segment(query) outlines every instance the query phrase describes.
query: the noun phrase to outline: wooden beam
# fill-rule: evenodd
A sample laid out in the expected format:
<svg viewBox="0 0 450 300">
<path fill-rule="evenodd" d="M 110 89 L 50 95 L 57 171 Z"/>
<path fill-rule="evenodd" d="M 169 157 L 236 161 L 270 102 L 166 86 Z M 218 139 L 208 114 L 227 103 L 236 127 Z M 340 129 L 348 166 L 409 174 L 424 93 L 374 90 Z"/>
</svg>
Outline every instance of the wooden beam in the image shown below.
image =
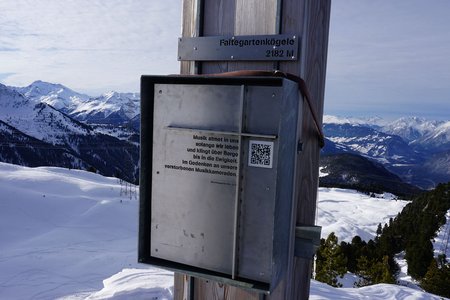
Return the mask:
<svg viewBox="0 0 450 300">
<path fill-rule="evenodd" d="M 201 19 L 203 15 L 202 10 L 202 0 L 183 0 L 182 15 L 183 15 L 182 22 L 182 37 L 197 37 L 201 35 L 201 31 L 202 21 Z M 198 67 L 199 63 L 192 61 L 182 61 L 180 64 L 180 74 L 196 74 L 200 73 Z"/>
<path fill-rule="evenodd" d="M 213 1 L 205 1 L 204 6 L 203 22 L 204 26 L 203 31 L 204 36 L 228 36 L 234 34 L 234 22 L 235 16 L 234 11 L 236 10 L 234 1 L 211 0 Z M 201 72 L 203 74 L 221 73 L 229 70 L 229 63 L 219 61 L 217 62 L 203 62 Z"/>
<path fill-rule="evenodd" d="M 245 35 L 273 34 L 284 33 L 300 35 L 301 41 L 300 60 L 276 63 L 266 62 L 181 62 L 181 74 L 207 74 L 249 69 L 270 70 L 277 69 L 300 76 L 305 80 L 313 99 L 313 106 L 322 122 L 329 23 L 331 0 L 183 0 L 183 9 L 182 36 Z M 315 225 L 318 180 L 319 148 L 317 135 L 308 106 L 303 104 L 303 124 L 301 124 L 303 149 L 297 163 L 299 172 L 297 176 L 296 207 L 294 218 L 299 225 Z M 312 259 L 295 259 L 289 276 L 282 281 L 272 295 L 265 297 L 260 294 L 205 280 L 194 279 L 194 299 L 203 300 L 262 300 L 308 299 Z M 176 273 L 175 277 L 174 300 L 188 300 L 188 277 Z"/>
<path fill-rule="evenodd" d="M 277 2 L 282 0 L 236 0 L 236 5 L 234 25 L 235 29 L 234 35 L 253 35 L 276 34 L 277 7 Z M 269 61 L 261 62 L 240 62 L 231 63 L 228 71 L 243 70 L 269 70 L 273 69 L 274 63 Z"/>
<path fill-rule="evenodd" d="M 305 1 L 285 0 L 283 10 L 283 22 L 282 29 L 284 33 L 302 32 L 302 38 L 301 59 L 296 63 L 281 63 L 280 69 L 286 72 L 297 74 L 305 80 L 313 100 L 313 105 L 322 123 L 323 112 L 325 81 L 328 42 L 328 36 L 331 0 L 317 1 L 311 0 Z M 311 115 L 305 103 L 303 111 L 303 122 L 302 129 L 303 149 L 298 161 L 300 173 L 296 180 L 299 191 L 297 198 L 297 215 L 296 219 L 298 225 L 311 225 L 315 224 L 316 211 L 317 205 L 318 169 L 320 148 L 317 142 L 317 136 Z M 295 258 L 291 295 L 288 299 L 307 299 L 309 294 L 312 264 L 312 260 Z M 303 15 L 303 20 L 296 21 L 297 15 Z"/>
</svg>

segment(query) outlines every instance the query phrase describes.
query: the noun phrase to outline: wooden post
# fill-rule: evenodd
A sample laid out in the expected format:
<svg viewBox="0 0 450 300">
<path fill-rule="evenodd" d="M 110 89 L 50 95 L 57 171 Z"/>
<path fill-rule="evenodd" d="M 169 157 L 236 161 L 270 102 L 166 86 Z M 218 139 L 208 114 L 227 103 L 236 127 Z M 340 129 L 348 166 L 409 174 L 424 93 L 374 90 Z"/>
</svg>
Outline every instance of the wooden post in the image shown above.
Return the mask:
<svg viewBox="0 0 450 300">
<path fill-rule="evenodd" d="M 290 62 L 181 62 L 181 74 L 207 74 L 241 70 L 279 70 L 297 75 L 305 80 L 313 101 L 313 105 L 322 123 L 326 64 L 331 0 L 183 0 L 182 37 L 276 34 L 297 34 L 301 39 L 300 59 Z M 252 300 L 267 299 L 273 300 L 298 299 L 308 299 L 312 260 L 296 258 L 292 267 L 289 278 L 285 278 L 271 295 L 266 297 L 257 293 L 197 278 L 193 280 L 186 275 L 175 274 L 174 300 L 190 300 L 190 295 L 199 300 L 214 300 L 218 299 L 231 300 L 248 299 Z M 303 149 L 298 161 L 296 217 L 297 225 L 314 225 L 315 221 L 318 180 L 319 148 L 318 139 L 311 114 L 306 104 L 304 104 L 303 113 L 302 135 Z"/>
</svg>

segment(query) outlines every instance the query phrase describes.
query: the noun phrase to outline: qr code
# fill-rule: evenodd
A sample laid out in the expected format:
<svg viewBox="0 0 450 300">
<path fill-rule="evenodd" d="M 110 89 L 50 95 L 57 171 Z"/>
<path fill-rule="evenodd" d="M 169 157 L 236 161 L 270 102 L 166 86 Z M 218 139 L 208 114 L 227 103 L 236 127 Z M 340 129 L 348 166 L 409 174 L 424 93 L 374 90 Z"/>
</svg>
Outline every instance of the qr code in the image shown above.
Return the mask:
<svg viewBox="0 0 450 300">
<path fill-rule="evenodd" d="M 248 165 L 250 166 L 268 168 L 272 168 L 273 152 L 273 148 L 274 142 L 259 141 L 249 140 L 249 158 Z"/>
</svg>

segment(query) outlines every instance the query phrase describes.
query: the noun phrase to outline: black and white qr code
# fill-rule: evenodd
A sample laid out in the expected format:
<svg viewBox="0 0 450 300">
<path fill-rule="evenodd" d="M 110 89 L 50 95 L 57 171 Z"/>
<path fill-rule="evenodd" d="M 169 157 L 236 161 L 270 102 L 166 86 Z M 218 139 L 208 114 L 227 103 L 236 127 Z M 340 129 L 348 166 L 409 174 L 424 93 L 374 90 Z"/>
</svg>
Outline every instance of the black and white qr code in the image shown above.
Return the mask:
<svg viewBox="0 0 450 300">
<path fill-rule="evenodd" d="M 248 165 L 250 166 L 268 168 L 272 168 L 273 151 L 273 147 L 274 143 L 273 142 L 261 141 L 249 140 L 249 158 Z"/>
</svg>

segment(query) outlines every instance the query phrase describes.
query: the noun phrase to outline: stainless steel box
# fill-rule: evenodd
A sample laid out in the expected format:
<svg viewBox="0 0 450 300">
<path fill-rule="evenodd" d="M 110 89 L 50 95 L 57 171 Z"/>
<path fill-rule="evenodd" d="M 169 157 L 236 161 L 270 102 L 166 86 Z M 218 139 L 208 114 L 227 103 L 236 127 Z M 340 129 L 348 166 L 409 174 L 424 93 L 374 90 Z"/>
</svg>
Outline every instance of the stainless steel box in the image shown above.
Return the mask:
<svg viewBox="0 0 450 300">
<path fill-rule="evenodd" d="M 207 278 L 246 288 L 268 292 L 272 291 L 286 274 L 294 256 L 295 223 L 293 219 L 296 168 L 300 142 L 301 124 L 301 98 L 297 84 L 287 79 L 272 77 L 141 76 L 141 148 L 139 238 L 139 261 L 199 277 Z"/>
</svg>

